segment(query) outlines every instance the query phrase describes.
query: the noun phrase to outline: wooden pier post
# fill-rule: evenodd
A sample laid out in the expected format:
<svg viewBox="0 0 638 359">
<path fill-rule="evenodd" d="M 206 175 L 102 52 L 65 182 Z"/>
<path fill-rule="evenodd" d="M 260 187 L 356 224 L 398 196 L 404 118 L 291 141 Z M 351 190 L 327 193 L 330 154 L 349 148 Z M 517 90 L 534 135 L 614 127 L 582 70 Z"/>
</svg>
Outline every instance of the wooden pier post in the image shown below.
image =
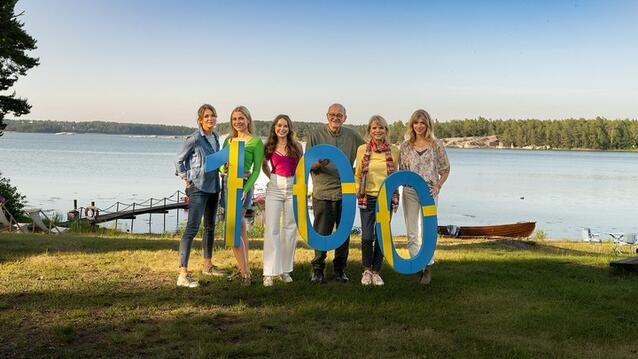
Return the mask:
<svg viewBox="0 0 638 359">
<path fill-rule="evenodd" d="M 149 234 L 153 233 L 152 232 L 152 212 L 149 212 Z M 153 206 L 153 198 L 151 198 L 150 201 L 150 208 L 154 207 Z"/>
<path fill-rule="evenodd" d="M 132 209 L 131 226 L 130 233 L 133 233 L 133 229 L 135 216 L 135 202 L 133 202 L 132 207 L 133 207 Z"/>
<path fill-rule="evenodd" d="M 119 229 L 118 228 L 118 220 L 116 217 L 115 222 L 115 230 Z M 116 212 L 119 212 L 119 202 L 120 201 L 116 202 Z"/>
<path fill-rule="evenodd" d="M 166 208 L 165 210 L 167 198 L 165 196 L 164 198 L 164 203 L 163 220 L 163 233 L 167 232 L 166 231 L 166 212 L 167 214 Z M 178 208 L 177 210 L 179 210 Z"/>
</svg>

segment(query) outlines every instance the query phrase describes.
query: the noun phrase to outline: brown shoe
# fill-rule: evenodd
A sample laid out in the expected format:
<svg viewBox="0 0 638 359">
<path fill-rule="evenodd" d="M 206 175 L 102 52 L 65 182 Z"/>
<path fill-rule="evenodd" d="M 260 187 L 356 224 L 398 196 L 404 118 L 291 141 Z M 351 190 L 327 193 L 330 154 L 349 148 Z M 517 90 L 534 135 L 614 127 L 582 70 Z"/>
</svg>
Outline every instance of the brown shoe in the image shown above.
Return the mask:
<svg viewBox="0 0 638 359">
<path fill-rule="evenodd" d="M 252 283 L 252 276 L 249 274 L 242 276 L 241 283 L 241 285 L 246 287 L 251 285 Z"/>
<path fill-rule="evenodd" d="M 221 277 L 226 276 L 226 273 L 214 265 L 211 265 L 211 266 L 203 268 L 202 272 L 204 275 L 208 275 L 217 277 Z"/>
<path fill-rule="evenodd" d="M 432 279 L 431 276 L 431 271 L 427 266 L 421 273 L 420 279 L 419 282 L 421 284 L 426 285 L 430 284 Z"/>
</svg>

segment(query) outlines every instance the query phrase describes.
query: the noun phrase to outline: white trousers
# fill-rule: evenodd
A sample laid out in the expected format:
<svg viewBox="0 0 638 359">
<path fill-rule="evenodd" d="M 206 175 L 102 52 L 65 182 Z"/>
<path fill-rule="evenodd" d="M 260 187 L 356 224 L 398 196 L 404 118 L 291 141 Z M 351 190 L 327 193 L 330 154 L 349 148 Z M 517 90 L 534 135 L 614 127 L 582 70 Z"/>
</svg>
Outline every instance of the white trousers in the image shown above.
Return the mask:
<svg viewBox="0 0 638 359">
<path fill-rule="evenodd" d="M 405 221 L 405 225 L 407 234 L 407 246 L 411 257 L 415 257 L 419 252 L 421 245 L 421 235 L 422 226 L 421 205 L 419 202 L 418 196 L 416 192 L 413 188 L 404 186 L 403 189 L 403 209 Z M 434 255 L 428 264 L 431 265 L 434 263 Z"/>
<path fill-rule="evenodd" d="M 270 181 L 267 186 L 265 204 L 265 220 L 264 237 L 263 260 L 263 276 L 276 276 L 285 273 L 289 273 L 293 271 L 293 264 L 297 238 L 297 229 L 294 217 L 293 208 L 292 189 L 294 177 L 285 177 L 274 174 L 271 174 Z"/>
</svg>

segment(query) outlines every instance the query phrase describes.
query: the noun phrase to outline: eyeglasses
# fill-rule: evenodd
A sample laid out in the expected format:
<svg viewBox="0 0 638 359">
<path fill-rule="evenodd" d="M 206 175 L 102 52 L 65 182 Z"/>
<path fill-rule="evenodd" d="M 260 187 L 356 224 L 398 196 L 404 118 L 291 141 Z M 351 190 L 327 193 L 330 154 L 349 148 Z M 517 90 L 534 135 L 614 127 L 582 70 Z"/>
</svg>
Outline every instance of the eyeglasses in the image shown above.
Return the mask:
<svg viewBox="0 0 638 359">
<path fill-rule="evenodd" d="M 345 116 L 341 113 L 329 113 L 327 114 L 329 118 L 334 118 L 341 119 Z"/>
</svg>

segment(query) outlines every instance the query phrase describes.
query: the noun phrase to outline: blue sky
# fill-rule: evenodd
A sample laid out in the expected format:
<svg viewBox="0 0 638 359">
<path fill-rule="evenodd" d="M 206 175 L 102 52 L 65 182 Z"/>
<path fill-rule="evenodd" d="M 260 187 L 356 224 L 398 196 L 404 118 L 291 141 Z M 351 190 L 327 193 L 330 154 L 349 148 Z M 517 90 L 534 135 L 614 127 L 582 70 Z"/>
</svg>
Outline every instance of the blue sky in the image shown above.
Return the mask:
<svg viewBox="0 0 638 359">
<path fill-rule="evenodd" d="M 78 121 L 101 120 L 109 121 L 193 125 L 196 108 L 203 102 L 214 104 L 222 121 L 227 121 L 232 107 L 246 104 L 255 119 L 270 120 L 280 113 L 288 113 L 295 121 L 324 121 L 328 104 L 339 101 L 347 107 L 350 123 L 365 123 L 371 115 L 380 114 L 390 122 L 407 119 L 414 109 L 423 108 L 440 120 L 483 117 L 496 118 L 555 118 L 578 117 L 638 118 L 638 1 L 617 1 L 266 1 L 242 2 L 107 0 L 22 0 L 16 5 L 28 32 L 37 39 L 41 65 L 16 83 L 15 90 L 33 105 L 32 114 L 24 118 Z"/>
</svg>

